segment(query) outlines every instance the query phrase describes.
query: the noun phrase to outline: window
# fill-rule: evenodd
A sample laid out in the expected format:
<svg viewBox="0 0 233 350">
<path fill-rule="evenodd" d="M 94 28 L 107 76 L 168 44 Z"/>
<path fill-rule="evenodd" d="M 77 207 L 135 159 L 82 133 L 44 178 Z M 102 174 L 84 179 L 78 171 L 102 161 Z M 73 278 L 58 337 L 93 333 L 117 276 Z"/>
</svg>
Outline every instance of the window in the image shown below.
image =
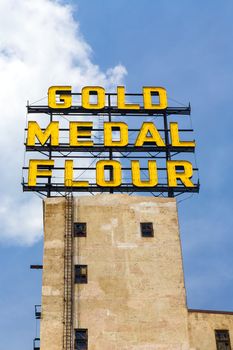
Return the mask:
<svg viewBox="0 0 233 350">
<path fill-rule="evenodd" d="M 215 330 L 215 334 L 217 350 L 231 350 L 230 339 L 229 335 L 229 331 L 227 330 Z"/>
<path fill-rule="evenodd" d="M 141 228 L 141 233 L 142 237 L 152 237 L 154 236 L 153 225 L 151 222 L 144 222 L 140 224 Z"/>
<path fill-rule="evenodd" d="M 87 283 L 87 265 L 75 265 L 75 283 L 83 284 Z"/>
<path fill-rule="evenodd" d="M 75 349 L 78 350 L 87 350 L 88 348 L 88 330 L 86 329 L 75 329 Z"/>
<path fill-rule="evenodd" d="M 86 230 L 87 232 L 86 227 L 87 227 L 86 223 L 76 222 L 78 223 L 74 223 L 74 236 L 77 237 L 86 237 Z"/>
</svg>

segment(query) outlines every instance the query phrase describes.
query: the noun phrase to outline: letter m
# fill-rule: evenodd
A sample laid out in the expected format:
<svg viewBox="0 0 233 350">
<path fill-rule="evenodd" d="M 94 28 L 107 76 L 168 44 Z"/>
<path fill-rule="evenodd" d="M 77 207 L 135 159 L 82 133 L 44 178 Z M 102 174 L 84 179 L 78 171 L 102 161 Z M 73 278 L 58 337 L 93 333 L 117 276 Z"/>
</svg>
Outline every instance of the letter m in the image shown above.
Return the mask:
<svg viewBox="0 0 233 350">
<path fill-rule="evenodd" d="M 48 125 L 46 129 L 42 130 L 36 121 L 30 121 L 29 120 L 28 125 L 27 146 L 35 146 L 35 142 L 36 138 L 40 143 L 43 146 L 50 137 L 50 142 L 51 146 L 58 146 L 59 144 L 59 122 L 52 122 Z"/>
</svg>

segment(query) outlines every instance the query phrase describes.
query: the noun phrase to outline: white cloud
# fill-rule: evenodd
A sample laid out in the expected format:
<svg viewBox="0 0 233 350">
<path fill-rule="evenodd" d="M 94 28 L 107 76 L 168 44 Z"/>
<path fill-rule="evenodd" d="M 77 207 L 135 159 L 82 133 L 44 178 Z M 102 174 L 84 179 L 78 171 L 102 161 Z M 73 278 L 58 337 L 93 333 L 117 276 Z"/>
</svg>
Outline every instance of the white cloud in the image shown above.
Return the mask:
<svg viewBox="0 0 233 350">
<path fill-rule="evenodd" d="M 1 242 L 9 243 L 13 242 L 20 245 L 30 245 L 32 244 L 41 238 L 43 229 L 42 226 L 42 208 L 41 201 L 36 200 L 32 197 L 27 201 L 23 201 L 16 200 L 7 196 L 2 201 L 0 205 L 0 220 L 2 224 L 0 239 Z"/>
<path fill-rule="evenodd" d="M 72 85 L 77 92 L 81 86 L 98 84 L 109 90 L 113 89 L 117 84 L 121 84 L 127 70 L 120 64 L 103 72 L 98 65 L 93 64 L 91 57 L 93 51 L 81 34 L 78 23 L 73 19 L 72 7 L 56 1 L 46 0 L 0 0 L 0 12 L 7 15 L 2 17 L 0 24 L 1 37 L 0 50 L 0 60 L 1 90 L 0 101 L 1 107 L 0 130 L 1 164 L 1 176 L 0 191 L 2 199 L 0 209 L 1 225 L 4 229 L 0 233 L 0 240 L 12 241 L 29 244 L 38 240 L 42 233 L 40 221 L 41 213 L 38 208 L 42 206 L 36 197 L 21 193 L 20 183 L 24 149 L 23 142 L 23 130 L 25 125 L 26 101 L 32 102 L 46 96 L 48 87 L 52 85 L 60 84 Z"/>
</svg>

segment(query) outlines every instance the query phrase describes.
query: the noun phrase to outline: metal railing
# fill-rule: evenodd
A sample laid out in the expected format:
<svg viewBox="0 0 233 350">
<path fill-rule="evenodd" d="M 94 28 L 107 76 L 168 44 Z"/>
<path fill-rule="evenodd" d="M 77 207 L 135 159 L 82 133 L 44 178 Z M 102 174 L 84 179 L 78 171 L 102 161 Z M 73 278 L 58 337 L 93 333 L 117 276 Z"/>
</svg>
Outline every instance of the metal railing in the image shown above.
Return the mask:
<svg viewBox="0 0 233 350">
<path fill-rule="evenodd" d="M 37 319 L 41 319 L 41 305 L 35 305 L 35 318 Z"/>
<path fill-rule="evenodd" d="M 33 350 L 40 350 L 40 338 L 34 338 L 33 343 Z"/>
</svg>

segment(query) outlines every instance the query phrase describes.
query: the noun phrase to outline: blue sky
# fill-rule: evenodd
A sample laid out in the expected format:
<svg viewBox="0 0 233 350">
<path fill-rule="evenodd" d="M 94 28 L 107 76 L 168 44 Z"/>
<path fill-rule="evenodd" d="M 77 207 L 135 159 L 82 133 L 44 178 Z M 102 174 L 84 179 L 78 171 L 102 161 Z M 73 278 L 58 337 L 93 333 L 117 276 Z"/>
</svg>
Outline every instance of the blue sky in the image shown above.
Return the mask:
<svg viewBox="0 0 233 350">
<path fill-rule="evenodd" d="M 0 5 L 1 12 L 7 13 L 0 27 L 3 37 L 0 49 L 0 73 L 5 85 L 1 95 L 2 117 L 0 124 L 0 144 L 4 151 L 1 157 L 1 170 L 2 182 L 0 186 L 1 197 L 0 212 L 1 227 L 0 240 L 0 259 L 2 270 L 0 277 L 0 301 L 2 317 L 0 321 L 1 349 L 31 349 L 32 339 L 35 335 L 34 304 L 40 303 L 41 272 L 29 270 L 30 263 L 40 263 L 42 258 L 41 201 L 35 196 L 21 193 L 21 168 L 23 160 L 23 131 L 25 123 L 25 106 L 27 99 L 34 101 L 46 95 L 48 86 L 60 83 L 70 84 L 78 88 L 86 84 L 99 84 L 111 89 L 119 83 L 123 83 L 129 92 L 139 92 L 143 85 L 165 86 L 170 97 L 184 103 L 190 102 L 192 107 L 192 119 L 197 145 L 197 160 L 200 171 L 201 193 L 178 203 L 188 304 L 190 308 L 233 310 L 233 259 L 232 176 L 233 167 L 231 158 L 233 147 L 232 129 L 233 125 L 231 108 L 233 85 L 233 43 L 232 1 L 202 1 L 181 0 L 175 1 L 161 0 L 131 1 L 87 0 L 58 2 L 47 0 L 32 2 L 25 0 L 3 0 Z"/>
</svg>

